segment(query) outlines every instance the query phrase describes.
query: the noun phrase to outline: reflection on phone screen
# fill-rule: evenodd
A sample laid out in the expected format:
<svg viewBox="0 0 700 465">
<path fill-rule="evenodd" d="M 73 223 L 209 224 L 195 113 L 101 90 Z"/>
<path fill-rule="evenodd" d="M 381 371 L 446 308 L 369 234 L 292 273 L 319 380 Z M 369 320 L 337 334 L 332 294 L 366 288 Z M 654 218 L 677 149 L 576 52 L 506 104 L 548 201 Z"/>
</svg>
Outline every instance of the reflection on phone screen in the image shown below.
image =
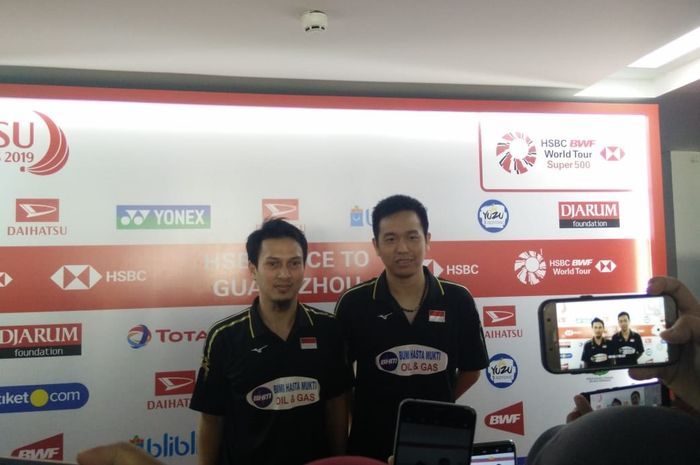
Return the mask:
<svg viewBox="0 0 700 465">
<path fill-rule="evenodd" d="M 598 410 L 604 408 L 618 406 L 633 406 L 637 405 L 646 406 L 662 406 L 662 389 L 660 383 L 648 385 L 630 386 L 623 389 L 617 389 L 606 392 L 594 393 L 590 393 L 590 403 L 593 410 Z"/>
<path fill-rule="evenodd" d="M 469 429 L 438 425 L 424 424 L 405 422 L 399 425 L 399 441 L 397 445 L 396 465 L 470 465 L 471 435 Z"/>
</svg>

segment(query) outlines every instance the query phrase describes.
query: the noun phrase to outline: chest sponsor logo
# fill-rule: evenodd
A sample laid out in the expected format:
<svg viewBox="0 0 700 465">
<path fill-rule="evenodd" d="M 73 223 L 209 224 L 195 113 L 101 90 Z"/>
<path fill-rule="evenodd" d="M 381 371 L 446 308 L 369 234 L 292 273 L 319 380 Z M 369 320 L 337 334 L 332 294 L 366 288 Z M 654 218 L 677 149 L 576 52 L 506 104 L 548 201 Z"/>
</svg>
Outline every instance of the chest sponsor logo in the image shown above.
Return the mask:
<svg viewBox="0 0 700 465">
<path fill-rule="evenodd" d="M 506 305 L 502 306 L 483 306 L 483 319 L 485 327 L 512 326 L 516 326 L 516 307 L 513 305 Z"/>
<path fill-rule="evenodd" d="M 301 337 L 300 340 L 300 346 L 302 350 L 312 350 L 317 349 L 317 338 L 315 337 Z"/>
<path fill-rule="evenodd" d="M 382 353 L 375 358 L 376 365 L 379 370 L 399 376 L 428 375 L 446 370 L 448 363 L 448 356 L 446 353 L 431 347 L 420 345 L 404 345 L 392 348 Z"/>
<path fill-rule="evenodd" d="M 250 406 L 263 410 L 287 410 L 313 404 L 320 400 L 320 387 L 319 383 L 316 379 L 305 377 L 282 377 L 259 386 L 251 390 L 246 396 L 246 400 Z"/>
<path fill-rule="evenodd" d="M 523 403 L 522 401 L 504 408 L 487 415 L 484 420 L 486 425 L 491 428 L 500 430 L 520 435 L 524 435 L 524 422 Z"/>
<path fill-rule="evenodd" d="M 78 323 L 67 324 L 54 324 L 0 327 L 0 358 L 24 358 L 47 357 L 81 355 L 82 345 L 82 325 Z"/>
<path fill-rule="evenodd" d="M 494 387 L 501 388 L 508 388 L 516 381 L 518 374 L 518 367 L 514 358 L 507 354 L 501 353 L 491 356 L 489 365 L 486 370 L 487 379 Z"/>
<path fill-rule="evenodd" d="M 429 310 L 429 322 L 440 323 L 445 323 L 445 321 L 446 315 L 444 310 Z"/>
<path fill-rule="evenodd" d="M 16 457 L 22 459 L 63 461 L 63 433 L 61 433 L 50 437 L 46 438 L 37 442 L 23 446 L 14 450 L 11 454 L 12 457 Z"/>
</svg>

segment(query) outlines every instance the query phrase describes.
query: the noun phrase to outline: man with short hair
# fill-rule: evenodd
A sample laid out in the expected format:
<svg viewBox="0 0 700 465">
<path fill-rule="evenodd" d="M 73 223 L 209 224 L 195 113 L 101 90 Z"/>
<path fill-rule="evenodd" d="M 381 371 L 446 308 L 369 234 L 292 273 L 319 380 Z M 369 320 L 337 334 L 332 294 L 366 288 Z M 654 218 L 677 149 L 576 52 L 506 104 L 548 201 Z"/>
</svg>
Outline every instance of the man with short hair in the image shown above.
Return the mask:
<svg viewBox="0 0 700 465">
<path fill-rule="evenodd" d="M 333 315 L 302 304 L 298 300 L 298 293 L 302 284 L 308 247 L 302 232 L 281 218 L 267 221 L 249 236 L 246 245 L 249 260 L 248 267 L 259 289 L 259 294 L 249 309 L 215 323 L 205 342 L 203 358 L 190 408 L 201 412 L 197 447 L 199 465 L 300 465 L 321 457 L 344 453 L 347 431 L 347 391 L 351 384 L 352 373 L 346 362 L 340 328 Z"/>
<path fill-rule="evenodd" d="M 601 319 L 596 317 L 591 322 L 591 326 L 593 333 L 593 337 L 584 344 L 581 359 L 584 368 L 597 368 L 604 369 L 611 366 L 611 360 L 609 356 L 609 341 L 604 336 L 604 323 Z"/>
<path fill-rule="evenodd" d="M 611 343 L 611 352 L 614 356 L 615 364 L 619 366 L 626 366 L 635 365 L 638 359 L 644 352 L 644 347 L 642 337 L 637 333 L 630 329 L 630 317 L 628 313 L 624 311 L 618 314 L 618 325 L 620 330 L 612 336 Z"/>
<path fill-rule="evenodd" d="M 641 398 L 640 392 L 635 390 L 630 395 L 630 399 L 631 405 L 636 406 L 640 405 L 640 396 Z"/>
<path fill-rule="evenodd" d="M 422 263 L 431 242 L 426 209 L 418 200 L 403 195 L 394 195 L 379 202 L 373 210 L 373 247 L 386 268 L 380 276 L 350 289 L 341 297 L 336 306 L 336 315 L 343 329 L 348 348 L 349 360 L 357 364 L 351 429 L 348 447 L 349 453 L 384 460 L 391 454 L 398 407 L 402 399 L 415 398 L 453 402 L 476 382 L 482 369 L 489 363 L 481 326 L 473 298 L 465 287 L 434 277 Z"/>
</svg>

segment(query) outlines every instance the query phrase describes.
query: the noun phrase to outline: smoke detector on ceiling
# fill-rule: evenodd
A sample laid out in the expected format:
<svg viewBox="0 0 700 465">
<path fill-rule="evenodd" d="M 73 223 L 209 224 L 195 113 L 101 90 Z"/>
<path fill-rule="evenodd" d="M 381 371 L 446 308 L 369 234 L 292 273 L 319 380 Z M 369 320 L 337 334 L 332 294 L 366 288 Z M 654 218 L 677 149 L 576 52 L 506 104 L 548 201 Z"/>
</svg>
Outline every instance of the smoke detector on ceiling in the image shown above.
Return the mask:
<svg viewBox="0 0 700 465">
<path fill-rule="evenodd" d="M 323 12 L 318 10 L 311 10 L 306 12 L 302 16 L 302 25 L 305 32 L 324 32 L 327 28 L 328 23 L 328 19 L 327 15 Z"/>
</svg>

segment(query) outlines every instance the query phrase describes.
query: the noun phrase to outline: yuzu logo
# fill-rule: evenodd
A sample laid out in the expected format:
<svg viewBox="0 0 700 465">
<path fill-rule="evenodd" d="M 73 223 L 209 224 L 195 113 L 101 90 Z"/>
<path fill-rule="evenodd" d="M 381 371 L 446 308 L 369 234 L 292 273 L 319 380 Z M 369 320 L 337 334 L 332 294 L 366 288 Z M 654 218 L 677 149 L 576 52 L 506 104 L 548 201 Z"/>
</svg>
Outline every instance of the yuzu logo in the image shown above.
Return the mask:
<svg viewBox="0 0 700 465">
<path fill-rule="evenodd" d="M 499 165 L 507 172 L 513 174 L 521 174 L 525 173 L 534 166 L 537 158 L 537 151 L 534 143 L 528 136 L 521 132 L 510 132 L 502 137 L 498 143 L 496 149 L 496 155 Z"/>
<path fill-rule="evenodd" d="M 31 385 L 0 387 L 0 413 L 8 413 L 77 409 L 85 405 L 89 397 L 88 389 L 83 384 L 75 383 L 62 383 L 64 384 Z"/>
<path fill-rule="evenodd" d="M 2 162 L 22 165 L 19 172 L 27 172 L 41 176 L 51 175 L 62 169 L 68 161 L 69 149 L 65 134 L 50 117 L 37 111 L 33 111 L 46 127 L 48 132 L 48 147 L 40 159 L 35 151 L 35 125 L 40 121 L 0 121 L 0 149 L 3 149 Z"/>
</svg>

